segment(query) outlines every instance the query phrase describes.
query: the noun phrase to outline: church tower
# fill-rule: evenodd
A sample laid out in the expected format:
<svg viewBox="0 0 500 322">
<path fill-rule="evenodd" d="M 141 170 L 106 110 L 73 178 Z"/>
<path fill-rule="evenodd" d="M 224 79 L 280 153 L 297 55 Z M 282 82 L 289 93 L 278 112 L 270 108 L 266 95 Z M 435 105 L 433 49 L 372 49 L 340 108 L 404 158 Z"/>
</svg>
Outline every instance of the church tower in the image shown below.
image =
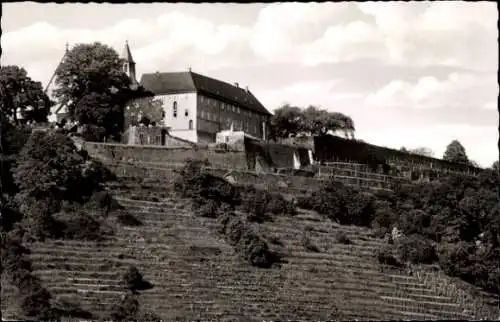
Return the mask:
<svg viewBox="0 0 500 322">
<path fill-rule="evenodd" d="M 130 49 L 128 43 L 128 41 L 126 41 L 124 49 L 120 58 L 124 59 L 123 67 L 123 71 L 127 74 L 134 84 L 137 83 L 136 76 L 135 63 L 132 57 Z"/>
</svg>

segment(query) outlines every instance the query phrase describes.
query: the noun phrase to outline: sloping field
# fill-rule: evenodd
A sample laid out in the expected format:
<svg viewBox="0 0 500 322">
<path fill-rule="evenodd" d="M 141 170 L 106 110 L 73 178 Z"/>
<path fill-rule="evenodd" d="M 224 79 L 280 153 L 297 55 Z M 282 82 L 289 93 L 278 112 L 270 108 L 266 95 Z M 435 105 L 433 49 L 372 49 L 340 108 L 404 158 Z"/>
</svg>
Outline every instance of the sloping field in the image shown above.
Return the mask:
<svg viewBox="0 0 500 322">
<path fill-rule="evenodd" d="M 374 237 L 370 229 L 336 224 L 312 212 L 301 210 L 295 218 L 277 216 L 273 222 L 255 224 L 269 240 L 271 246 L 283 249 L 284 261 L 280 266 L 267 269 L 253 267 L 239 256 L 217 231 L 218 225 L 215 219 L 197 217 L 192 214 L 189 200 L 179 198 L 171 191 L 174 172 L 170 169 L 140 173 L 141 177 L 161 179 L 141 184 L 126 180 L 128 176 L 136 177 L 138 173 L 131 172 L 132 167 L 116 169 L 119 175 L 125 175 L 118 184 L 110 184 L 109 189 L 128 211 L 143 222 L 142 226 L 131 227 L 115 224 L 115 234 L 105 242 L 51 241 L 26 245 L 32 252 L 31 257 L 35 271 L 55 298 L 71 299 L 98 317 L 107 317 L 113 304 L 117 303 L 125 293 L 122 276 L 130 264 L 136 266 L 153 288 L 140 292 L 141 310 L 153 312 L 165 320 L 282 320 L 286 319 L 321 320 L 395 320 L 450 319 L 469 320 L 483 317 L 496 318 L 499 314 L 489 307 L 481 307 L 485 302 L 479 295 L 463 290 L 451 279 L 438 272 L 428 273 L 429 267 L 421 267 L 413 271 L 392 269 L 378 264 L 376 253 L 386 242 Z M 15 289 L 2 282 L 2 310 L 4 318 L 16 313 L 15 300 L 3 301 L 14 298 Z M 337 241 L 337 237 L 342 232 L 352 243 L 344 244 Z M 138 200 L 145 191 L 149 191 L 150 201 Z M 305 238 L 315 247 L 305 247 Z"/>
<path fill-rule="evenodd" d="M 278 267 L 267 269 L 253 267 L 239 257 L 217 232 L 217 224 L 214 219 L 194 217 L 189 209 L 189 200 L 180 200 L 170 193 L 168 187 L 156 188 L 158 203 L 131 199 L 137 188 L 112 186 L 114 194 L 121 204 L 143 222 L 142 226 L 130 227 L 117 226 L 115 235 L 105 242 L 52 241 L 30 244 L 35 272 L 55 297 L 73 298 L 85 309 L 105 317 L 113 303 L 117 303 L 125 292 L 120 279 L 128 265 L 136 266 L 153 288 L 141 292 L 139 299 L 143 310 L 154 312 L 165 320 L 247 320 L 294 319 L 317 320 L 341 319 L 345 320 L 400 319 L 475 319 L 472 314 L 463 312 L 466 308 L 456 298 L 442 293 L 435 283 L 379 266 L 375 252 L 384 244 L 383 240 L 372 237 L 371 230 L 350 226 L 341 226 L 328 221 L 312 212 L 301 211 L 295 218 L 277 217 L 270 223 L 256 224 L 266 236 L 272 236 L 276 243 L 282 243 L 285 263 Z M 341 231 L 352 241 L 349 245 L 338 243 L 336 237 Z M 308 250 L 304 245 L 304 234 L 320 249 Z M 450 283 L 447 277 L 439 277 Z"/>
</svg>

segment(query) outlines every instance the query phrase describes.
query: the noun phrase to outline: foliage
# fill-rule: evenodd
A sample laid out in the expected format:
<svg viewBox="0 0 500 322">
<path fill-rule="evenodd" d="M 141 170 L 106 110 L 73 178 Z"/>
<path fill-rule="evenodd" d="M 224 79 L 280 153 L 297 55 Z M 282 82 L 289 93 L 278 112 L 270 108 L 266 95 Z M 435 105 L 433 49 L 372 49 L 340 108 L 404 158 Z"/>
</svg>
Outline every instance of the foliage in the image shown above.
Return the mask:
<svg viewBox="0 0 500 322">
<path fill-rule="evenodd" d="M 354 188 L 346 186 L 341 183 L 332 180 L 326 184 L 317 191 L 313 192 L 309 197 L 309 202 L 303 199 L 299 201 L 299 205 L 316 211 L 341 224 L 349 225 L 370 226 L 375 214 L 375 195 L 360 191 Z"/>
<path fill-rule="evenodd" d="M 433 244 L 427 239 L 419 235 L 410 235 L 412 236 L 404 237 L 398 239 L 397 248 L 398 254 L 402 261 L 406 262 L 417 263 L 431 264 L 437 260 L 437 256 L 435 248 Z"/>
<path fill-rule="evenodd" d="M 260 222 L 272 220 L 272 215 L 288 215 L 292 216 L 296 214 L 296 209 L 292 202 L 287 201 L 279 193 L 271 193 L 266 190 L 257 189 L 254 187 L 244 187 L 240 187 L 240 209 L 248 214 L 248 219 L 251 221 Z"/>
<path fill-rule="evenodd" d="M 341 232 L 339 232 L 335 237 L 337 242 L 341 244 L 346 244 L 344 245 L 352 244 L 352 242 L 345 233 Z"/>
<path fill-rule="evenodd" d="M 101 224 L 96 219 L 80 210 L 80 211 L 65 213 L 60 213 L 54 216 L 56 220 L 56 225 L 57 229 L 52 229 L 56 231 L 53 233 L 54 237 L 73 240 L 101 240 L 105 237 L 101 229 Z"/>
<path fill-rule="evenodd" d="M 493 161 L 492 167 L 491 165 L 492 170 L 497 171 L 497 172 L 500 171 L 499 162 L 500 161 L 495 161 L 494 163 Z"/>
<path fill-rule="evenodd" d="M 25 316 L 35 318 L 41 321 L 55 321 L 59 320 L 59 314 L 52 308 L 50 303 L 51 295 L 46 289 L 42 287 L 38 278 L 31 274 L 32 268 L 30 259 L 25 255 L 29 255 L 29 250 L 22 246 L 20 240 L 13 238 L 7 234 L 2 232 L 1 235 L 1 262 L 0 271 L 2 274 L 6 271 L 11 278 L 14 285 L 19 289 L 21 297 L 20 306 Z"/>
<path fill-rule="evenodd" d="M 251 265 L 264 268 L 270 268 L 278 259 L 274 253 L 270 251 L 269 247 L 265 239 L 246 221 L 242 218 L 234 215 L 229 217 L 224 221 L 223 231 L 227 238 L 229 243 L 235 247 L 239 254 L 248 261 Z"/>
<path fill-rule="evenodd" d="M 126 294 L 124 298 L 120 302 L 120 303 L 113 307 L 111 314 L 111 319 L 114 321 L 136 321 L 139 313 L 139 303 L 134 294 Z"/>
<path fill-rule="evenodd" d="M 42 122 L 47 122 L 47 117 L 50 112 L 50 108 L 53 104 L 43 90 L 41 83 L 32 80 L 27 74 L 26 69 L 14 65 L 12 66 L 0 66 L 0 81 L 1 99 L 0 112 L 2 120 L 7 120 L 10 124 L 17 125 L 25 121 Z"/>
<path fill-rule="evenodd" d="M 116 217 L 119 223 L 126 226 L 139 226 L 143 225 L 142 221 L 137 218 L 131 214 L 126 212 L 122 212 L 120 211 L 117 215 Z"/>
<path fill-rule="evenodd" d="M 157 98 L 153 97 L 145 97 L 134 100 L 128 104 L 125 110 L 125 122 L 131 125 L 136 126 L 140 123 L 143 118 L 148 120 L 147 123 L 154 122 L 161 125 L 163 121 L 164 115 L 163 104 L 161 100 Z M 145 122 L 141 122 L 146 125 L 148 125 Z"/>
<path fill-rule="evenodd" d="M 16 182 L 21 190 L 29 196 L 32 196 L 37 198 L 46 197 L 54 198 L 60 200 L 69 195 L 74 195 L 79 188 L 78 185 L 81 174 L 81 167 L 83 160 L 76 150 L 76 148 L 70 138 L 64 135 L 56 133 L 34 132 L 19 154 L 18 163 L 14 175 Z"/>
<path fill-rule="evenodd" d="M 291 106 L 287 104 L 275 110 L 273 116 L 270 121 L 270 135 L 274 138 L 287 138 L 306 134 L 315 135 L 323 135 L 331 131 L 343 130 L 346 135 L 354 133 L 354 124 L 351 118 L 340 113 L 333 112 L 329 112 L 325 110 L 321 110 L 313 106 L 303 109 L 297 107 Z"/>
<path fill-rule="evenodd" d="M 140 285 L 143 280 L 143 276 L 135 266 L 129 266 L 128 270 L 124 273 L 123 279 L 127 288 L 133 292 L 135 292 Z"/>
<path fill-rule="evenodd" d="M 465 149 L 461 143 L 457 140 L 453 140 L 447 147 L 444 153 L 443 158 L 445 160 L 456 163 L 468 164 L 469 162 Z"/>
<path fill-rule="evenodd" d="M 96 42 L 91 44 L 79 44 L 75 46 L 68 52 L 56 71 L 55 83 L 58 87 L 54 92 L 56 98 L 62 103 L 66 103 L 70 118 L 77 121 L 81 124 L 91 125 L 105 130 L 104 137 L 97 135 L 98 139 L 113 136 L 118 137 L 124 126 L 123 111 L 126 103 L 138 94 L 137 85 L 132 83 L 128 76 L 123 72 L 122 67 L 124 62 L 115 50 L 100 43 Z M 98 134 L 93 130 L 92 133 Z"/>
<path fill-rule="evenodd" d="M 380 264 L 392 266 L 396 267 L 400 267 L 403 265 L 395 255 L 391 247 L 387 246 L 377 251 L 377 258 Z"/>
</svg>

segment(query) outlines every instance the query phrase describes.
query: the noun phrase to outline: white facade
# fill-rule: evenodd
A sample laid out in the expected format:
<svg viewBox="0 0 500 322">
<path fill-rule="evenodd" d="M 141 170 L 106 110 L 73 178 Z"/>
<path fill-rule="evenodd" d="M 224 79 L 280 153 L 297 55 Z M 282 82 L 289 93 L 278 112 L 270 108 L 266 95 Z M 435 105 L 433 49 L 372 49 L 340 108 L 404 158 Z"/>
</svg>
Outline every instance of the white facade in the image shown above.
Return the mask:
<svg viewBox="0 0 500 322">
<path fill-rule="evenodd" d="M 197 110 L 197 93 L 183 93 L 181 94 L 172 94 L 158 95 L 154 98 L 161 99 L 164 112 L 164 124 L 171 129 L 169 133 L 174 136 L 193 142 L 197 142 L 197 126 L 196 122 Z"/>
</svg>

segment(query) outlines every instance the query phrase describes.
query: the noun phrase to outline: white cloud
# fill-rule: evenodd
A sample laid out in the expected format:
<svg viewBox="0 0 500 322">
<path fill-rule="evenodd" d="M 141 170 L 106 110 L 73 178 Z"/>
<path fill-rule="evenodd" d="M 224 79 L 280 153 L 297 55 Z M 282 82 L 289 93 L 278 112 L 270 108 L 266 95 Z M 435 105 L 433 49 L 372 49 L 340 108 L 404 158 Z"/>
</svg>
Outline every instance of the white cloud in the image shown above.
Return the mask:
<svg viewBox="0 0 500 322">
<path fill-rule="evenodd" d="M 358 4 L 361 10 L 375 18 L 377 29 L 384 34 L 384 41 L 393 63 L 420 65 L 445 64 L 483 70 L 497 69 L 498 63 L 498 29 L 491 27 L 497 25 L 498 15 L 495 2 L 482 2 L 472 3 L 449 1 L 436 1 L 434 2 L 423 2 L 408 4 L 403 2 L 395 3 L 366 3 Z"/>
<path fill-rule="evenodd" d="M 414 84 L 399 80 L 394 80 L 376 92 L 367 96 L 365 103 L 370 106 L 399 107 L 397 106 L 416 108 L 465 107 L 463 108 L 476 107 L 481 107 L 493 100 L 496 100 L 498 93 L 498 86 L 495 74 L 483 74 L 451 73 L 446 80 L 440 81 L 431 76 L 421 78 Z"/>
</svg>

